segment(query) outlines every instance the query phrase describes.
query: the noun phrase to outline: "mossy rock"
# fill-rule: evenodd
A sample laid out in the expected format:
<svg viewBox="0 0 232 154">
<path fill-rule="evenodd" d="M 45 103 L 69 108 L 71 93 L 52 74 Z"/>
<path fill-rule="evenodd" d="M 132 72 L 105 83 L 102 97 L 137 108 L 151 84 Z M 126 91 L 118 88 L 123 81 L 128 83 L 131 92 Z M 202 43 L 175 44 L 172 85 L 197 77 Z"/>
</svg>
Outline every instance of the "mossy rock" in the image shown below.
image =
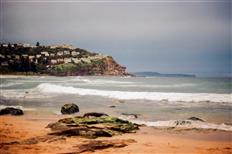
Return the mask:
<svg viewBox="0 0 232 154">
<path fill-rule="evenodd" d="M 122 119 L 120 119 L 116 117 L 107 116 L 101 117 L 85 117 L 78 116 L 74 117 L 61 119 L 57 122 L 52 125 L 48 126 L 49 127 L 53 130 L 57 130 L 51 134 L 56 135 L 76 136 L 80 136 L 89 138 L 103 137 L 109 137 L 125 133 L 130 133 L 134 132 L 139 129 L 138 125 Z M 68 127 L 65 129 L 59 129 L 59 127 L 55 128 L 54 127 L 58 126 L 62 126 L 60 125 Z"/>
<path fill-rule="evenodd" d="M 123 120 L 116 117 L 107 116 L 105 117 L 85 117 L 77 116 L 75 117 L 69 118 L 65 118 L 58 121 L 59 122 L 65 123 L 68 124 L 78 124 L 76 125 L 85 124 L 94 124 L 105 123 L 122 124 L 127 124 L 131 122 L 124 120 Z"/>
<path fill-rule="evenodd" d="M 79 112 L 79 107 L 75 104 L 66 104 L 62 106 L 61 111 L 62 114 L 72 114 L 78 112 Z"/>
</svg>

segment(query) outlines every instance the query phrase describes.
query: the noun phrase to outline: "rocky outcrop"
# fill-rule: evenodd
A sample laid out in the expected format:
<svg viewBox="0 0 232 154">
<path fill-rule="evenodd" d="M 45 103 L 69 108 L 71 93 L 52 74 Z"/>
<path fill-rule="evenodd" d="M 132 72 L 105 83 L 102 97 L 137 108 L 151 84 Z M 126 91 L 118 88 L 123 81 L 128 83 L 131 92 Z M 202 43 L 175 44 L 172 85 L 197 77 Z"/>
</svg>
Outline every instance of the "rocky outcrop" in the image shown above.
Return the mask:
<svg viewBox="0 0 232 154">
<path fill-rule="evenodd" d="M 192 117 L 188 118 L 188 120 L 197 121 L 205 122 L 205 120 L 203 120 L 197 117 Z"/>
<path fill-rule="evenodd" d="M 79 107 L 75 104 L 66 104 L 62 106 L 61 111 L 62 114 L 71 114 L 79 112 Z"/>
<path fill-rule="evenodd" d="M 22 110 L 20 109 L 15 108 L 11 107 L 8 107 L 0 110 L 0 115 L 4 115 L 9 114 L 18 116 L 19 115 L 23 115 L 24 114 Z"/>
<path fill-rule="evenodd" d="M 109 148 L 121 148 L 126 146 L 130 143 L 135 143 L 136 141 L 132 139 L 122 140 L 116 139 L 114 140 L 92 140 L 88 141 L 85 143 L 78 146 L 78 149 L 80 149 L 74 152 L 75 153 L 92 152 L 93 152 L 97 150 L 101 150 Z"/>
<path fill-rule="evenodd" d="M 71 147 L 69 152 L 65 154 L 78 154 L 88 152 L 94 152 L 98 150 L 103 150 L 109 148 L 122 148 L 132 143 L 136 143 L 137 142 L 133 139 L 121 139 L 103 140 L 99 140 L 87 139 L 83 141 L 77 140 L 82 143 L 80 143 Z M 7 142 L 0 143 L 0 147 L 2 148 L 6 148 L 8 146 L 18 146 L 16 145 L 23 146 L 33 146 L 40 143 L 45 143 L 49 144 L 53 142 L 57 142 L 63 141 L 61 142 L 66 142 L 66 137 L 62 136 L 46 135 L 42 136 L 38 136 L 23 140 L 19 141 L 15 141 Z"/>
<path fill-rule="evenodd" d="M 107 56 L 107 57 L 103 59 L 105 70 L 103 73 L 103 75 L 120 75 L 118 74 L 124 75 L 128 75 L 130 74 L 126 73 L 126 67 L 119 65 L 111 56 Z"/>
<path fill-rule="evenodd" d="M 104 113 L 91 112 L 89 113 L 85 113 L 83 117 L 99 117 L 108 116 L 108 115 Z"/>
<path fill-rule="evenodd" d="M 47 126 L 49 128 L 51 128 L 52 132 L 51 131 L 50 135 L 67 136 L 81 136 L 87 138 L 108 137 L 125 133 L 129 133 L 134 132 L 139 129 L 138 125 L 125 120 L 120 119 L 115 117 L 107 116 L 97 117 L 89 116 L 83 117 L 85 116 L 78 116 L 74 117 L 61 119 L 58 121 Z"/>
<path fill-rule="evenodd" d="M 138 118 L 139 115 L 140 117 L 140 114 L 128 113 L 122 113 L 122 115 L 127 116 L 129 118 Z"/>
</svg>

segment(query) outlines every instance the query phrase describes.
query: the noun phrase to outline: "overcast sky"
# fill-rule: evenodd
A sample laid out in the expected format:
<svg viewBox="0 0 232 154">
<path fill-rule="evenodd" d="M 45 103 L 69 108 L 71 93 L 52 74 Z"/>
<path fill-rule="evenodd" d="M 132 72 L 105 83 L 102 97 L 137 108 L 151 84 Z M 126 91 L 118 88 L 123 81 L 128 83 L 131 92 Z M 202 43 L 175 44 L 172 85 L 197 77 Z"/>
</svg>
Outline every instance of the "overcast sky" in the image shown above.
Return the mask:
<svg viewBox="0 0 232 154">
<path fill-rule="evenodd" d="M 24 1 L 2 0 L 1 7 L 1 42 L 19 42 L 35 44 L 37 40 L 42 44 L 52 44 L 65 43 L 96 52 L 111 55 L 121 64 L 126 66 L 129 72 L 140 71 L 155 71 L 165 73 L 189 73 L 200 74 L 204 73 L 218 75 L 224 75 L 232 72 L 231 63 L 231 57 L 232 53 L 231 44 L 231 27 L 232 23 L 231 18 L 231 0 L 197 1 L 167 1 L 163 2 L 159 1 L 154 2 L 150 1 L 141 2 L 130 1 L 96 1 L 89 2 L 77 1 L 79 2 L 69 1 L 65 3 L 59 0 L 51 0 L 46 2 L 33 0 L 29 1 Z"/>
</svg>

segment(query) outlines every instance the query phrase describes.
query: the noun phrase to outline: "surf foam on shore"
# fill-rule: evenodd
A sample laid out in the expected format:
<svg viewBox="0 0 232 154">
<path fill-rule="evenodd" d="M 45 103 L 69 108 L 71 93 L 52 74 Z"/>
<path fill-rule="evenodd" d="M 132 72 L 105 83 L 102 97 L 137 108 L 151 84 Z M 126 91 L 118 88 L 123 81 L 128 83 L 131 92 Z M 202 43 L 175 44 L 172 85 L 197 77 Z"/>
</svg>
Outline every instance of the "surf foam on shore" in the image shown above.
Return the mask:
<svg viewBox="0 0 232 154">
<path fill-rule="evenodd" d="M 103 90 L 91 89 L 77 88 L 70 86 L 64 86 L 47 83 L 42 83 L 35 88 L 39 90 L 39 91 L 43 93 L 62 94 L 69 94 L 88 95 L 99 96 L 117 99 L 130 100 L 140 99 L 149 100 L 153 100 L 160 101 L 164 100 L 176 102 L 176 101 L 195 102 L 207 101 L 212 102 L 224 102 L 231 103 L 232 98 L 232 94 L 223 94 L 203 93 L 174 93 L 154 92 L 142 92 L 122 91 L 115 91 Z"/>
<path fill-rule="evenodd" d="M 205 122 L 200 121 L 186 120 L 176 120 L 158 121 L 151 121 L 135 120 L 131 120 L 127 118 L 123 118 L 123 119 L 128 120 L 134 123 L 139 124 L 145 125 L 150 127 L 165 128 L 173 128 L 190 129 L 200 129 L 217 130 L 228 131 L 232 131 L 232 126 L 224 124 L 224 123 L 221 124 L 217 124 Z M 120 118 L 122 118 L 121 116 Z"/>
</svg>

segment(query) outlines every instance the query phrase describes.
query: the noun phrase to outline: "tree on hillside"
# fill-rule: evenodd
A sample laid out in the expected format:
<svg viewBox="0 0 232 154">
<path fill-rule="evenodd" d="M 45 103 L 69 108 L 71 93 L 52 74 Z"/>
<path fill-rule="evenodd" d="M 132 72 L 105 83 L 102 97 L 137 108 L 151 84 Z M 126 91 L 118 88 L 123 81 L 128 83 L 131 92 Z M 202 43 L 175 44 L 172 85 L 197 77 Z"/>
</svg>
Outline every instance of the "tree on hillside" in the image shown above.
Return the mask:
<svg viewBox="0 0 232 154">
<path fill-rule="evenodd" d="M 41 45 L 40 44 L 38 41 L 36 44 L 37 47 Z"/>
<path fill-rule="evenodd" d="M 12 44 L 8 43 L 8 49 L 11 49 L 11 45 Z"/>
</svg>

